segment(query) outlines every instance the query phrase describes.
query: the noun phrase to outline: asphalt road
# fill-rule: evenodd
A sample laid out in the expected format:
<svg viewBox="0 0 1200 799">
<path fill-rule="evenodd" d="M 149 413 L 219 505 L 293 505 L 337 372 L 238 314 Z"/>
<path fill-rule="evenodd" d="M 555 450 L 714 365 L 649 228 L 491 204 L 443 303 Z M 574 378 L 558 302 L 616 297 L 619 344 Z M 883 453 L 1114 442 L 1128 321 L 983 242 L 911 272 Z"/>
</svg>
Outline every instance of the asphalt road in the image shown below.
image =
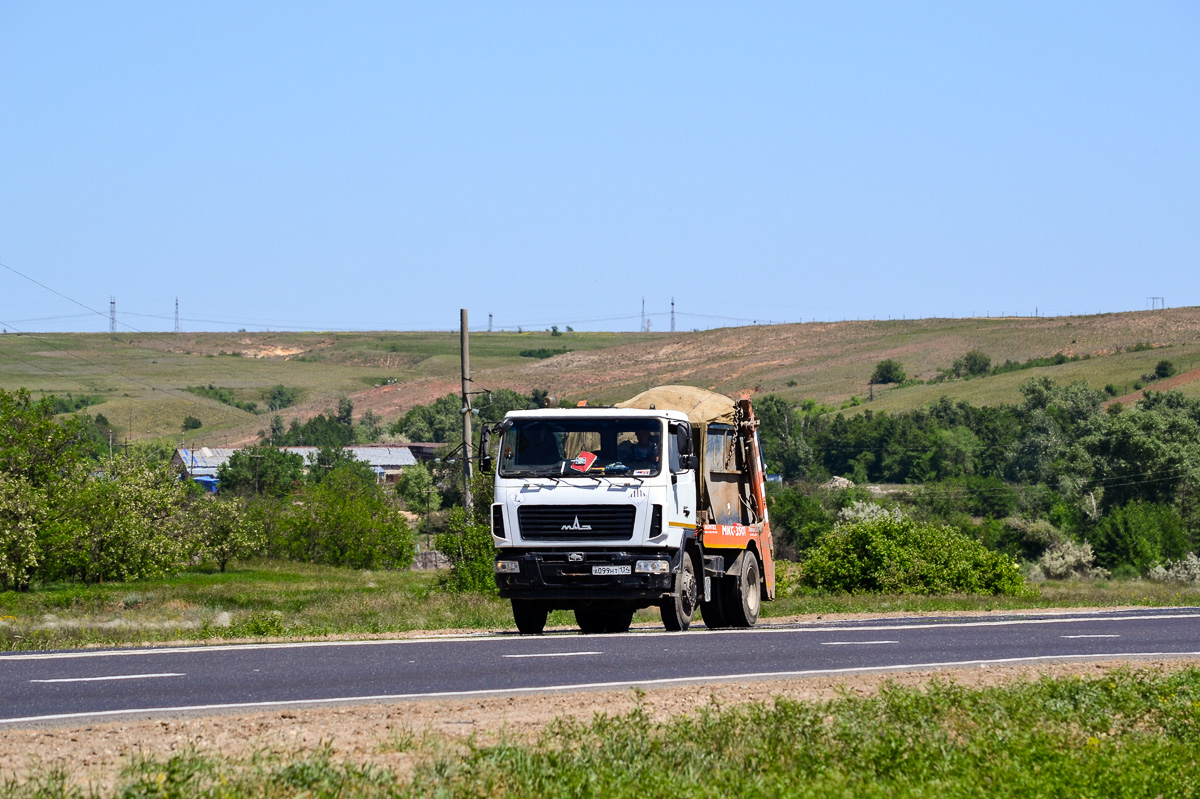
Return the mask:
<svg viewBox="0 0 1200 799">
<path fill-rule="evenodd" d="M 363 703 L 444 697 L 703 682 L 776 679 L 809 675 L 1095 659 L 1200 656 L 1200 607 L 1081 613 L 1065 611 L 1038 615 L 891 619 L 831 623 L 763 624 L 754 629 L 673 633 L 645 630 L 619 635 L 552 634 L 539 637 L 500 634 L 412 639 L 0 654 L 0 726 L 137 717 L 141 718 L 344 702 Z"/>
</svg>

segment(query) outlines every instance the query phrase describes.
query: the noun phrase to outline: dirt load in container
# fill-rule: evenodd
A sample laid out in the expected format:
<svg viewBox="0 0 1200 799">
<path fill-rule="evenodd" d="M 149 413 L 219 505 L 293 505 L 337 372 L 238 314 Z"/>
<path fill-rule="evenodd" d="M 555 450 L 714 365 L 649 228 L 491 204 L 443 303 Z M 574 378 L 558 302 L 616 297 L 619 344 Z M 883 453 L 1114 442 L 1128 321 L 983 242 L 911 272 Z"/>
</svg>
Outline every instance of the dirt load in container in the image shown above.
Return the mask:
<svg viewBox="0 0 1200 799">
<path fill-rule="evenodd" d="M 687 630 L 698 610 L 707 627 L 751 626 L 757 622 L 762 600 L 774 599 L 774 562 L 765 498 L 765 472 L 750 398 L 734 399 L 690 386 L 663 386 L 646 391 L 615 407 L 579 407 L 510 412 L 492 431 L 500 436 L 491 519 L 496 548 L 495 577 L 501 596 L 510 599 L 519 632 L 541 634 L 551 609 L 571 610 L 584 633 L 625 632 L 638 608 L 658 607 L 667 630 Z"/>
</svg>

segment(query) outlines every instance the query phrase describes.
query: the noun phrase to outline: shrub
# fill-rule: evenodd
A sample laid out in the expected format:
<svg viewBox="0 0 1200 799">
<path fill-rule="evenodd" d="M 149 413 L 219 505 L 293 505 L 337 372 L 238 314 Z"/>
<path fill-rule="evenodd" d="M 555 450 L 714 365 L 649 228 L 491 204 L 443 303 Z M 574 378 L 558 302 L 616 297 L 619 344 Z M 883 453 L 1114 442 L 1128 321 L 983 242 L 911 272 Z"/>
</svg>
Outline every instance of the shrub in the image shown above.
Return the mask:
<svg viewBox="0 0 1200 799">
<path fill-rule="evenodd" d="M 539 348 L 522 350 L 518 353 L 521 357 L 525 357 L 539 359 L 547 359 L 558 355 L 565 354 L 572 351 L 564 347 L 555 349 L 549 348 Z"/>
<path fill-rule="evenodd" d="M 885 518 L 898 521 L 903 517 L 899 508 L 887 509 L 873 502 L 860 500 L 853 500 L 849 506 L 841 508 L 838 515 L 839 522 L 846 523 L 869 521 Z"/>
<path fill-rule="evenodd" d="M 476 519 L 469 521 L 462 507 L 455 507 L 449 512 L 447 530 L 435 536 L 435 547 L 451 561 L 451 570 L 446 580 L 445 586 L 454 591 L 495 592 L 494 574 L 495 550 L 492 539 L 490 524 L 486 516 L 478 515 Z"/>
<path fill-rule="evenodd" d="M 318 485 L 307 487 L 301 496 L 303 500 L 293 507 L 281 523 L 287 552 L 291 557 L 305 561 L 357 568 L 399 569 L 410 566 L 415 556 L 415 541 L 403 515 L 385 496 L 377 484 L 363 480 L 356 464 L 343 464 L 331 469 Z"/>
<path fill-rule="evenodd" d="M 1138 574 L 1144 574 L 1155 564 L 1161 561 L 1182 558 L 1191 546 L 1178 510 L 1169 505 L 1138 501 L 1111 510 L 1086 537 L 1095 551 L 1097 560 L 1101 566 L 1114 571 L 1123 566 L 1131 567 Z"/>
<path fill-rule="evenodd" d="M 186 494 L 192 487 L 180 481 L 172 468 L 167 463 L 146 463 L 134 458 L 119 458 L 108 464 L 104 471 L 93 474 L 89 467 L 81 467 L 65 477 L 53 501 L 57 515 L 39 530 L 39 540 L 46 557 L 40 575 L 43 580 L 66 580 L 88 582 L 141 579 L 172 574 L 182 566 L 186 549 L 184 539 L 187 532 L 180 511 Z"/>
<path fill-rule="evenodd" d="M 803 551 L 813 545 L 819 537 L 832 529 L 833 520 L 818 500 L 796 490 L 788 488 L 768 494 L 769 510 L 773 534 L 777 537 L 777 541 L 798 551 Z"/>
<path fill-rule="evenodd" d="M 1007 556 L 987 550 L 982 544 L 952 528 L 928 524 L 889 515 L 864 521 L 839 525 L 812 548 L 804 565 L 802 579 L 806 585 L 827 591 L 905 593 L 932 593 L 1021 594 L 1025 587 L 1017 563 Z"/>
<path fill-rule="evenodd" d="M 954 360 L 950 371 L 956 377 L 974 377 L 987 375 L 991 370 L 991 357 L 979 349 L 972 349 L 961 358 Z"/>
<path fill-rule="evenodd" d="M 420 514 L 441 510 L 442 498 L 428 468 L 421 462 L 403 469 L 395 485 L 397 493 L 409 511 Z"/>
<path fill-rule="evenodd" d="M 284 386 L 283 384 L 279 384 L 263 392 L 263 397 L 267 403 L 270 411 L 277 411 L 295 405 L 300 399 L 302 394 L 301 389 Z"/>
<path fill-rule="evenodd" d="M 893 359 L 887 359 L 877 363 L 868 383 L 873 384 L 903 383 L 907 376 L 905 371 L 900 363 Z"/>
<path fill-rule="evenodd" d="M 223 573 L 229 561 L 262 553 L 265 548 L 266 538 L 264 528 L 255 524 L 244 512 L 244 504 L 237 501 L 224 501 L 209 497 L 202 497 L 190 507 L 188 516 L 194 545 L 200 558 L 214 562 Z"/>
<path fill-rule="evenodd" d="M 1009 517 L 986 525 L 984 541 L 990 548 L 1010 555 L 1028 560 L 1036 560 L 1048 550 L 1064 540 L 1061 532 L 1048 521 L 1040 519 L 1031 521 L 1017 517 Z"/>
<path fill-rule="evenodd" d="M 1154 374 L 1156 378 L 1161 379 L 1167 378 L 1176 374 L 1177 370 L 1175 366 L 1171 361 L 1165 359 L 1159 361 L 1156 365 Z"/>
<path fill-rule="evenodd" d="M 1016 508 L 1018 500 L 1017 493 L 999 477 L 991 476 L 972 476 L 965 479 L 965 485 L 967 497 L 967 510 L 976 516 L 998 518 L 1010 516 Z"/>
<path fill-rule="evenodd" d="M 1149 579 L 1158 581 L 1188 583 L 1200 583 L 1200 560 L 1195 553 L 1188 553 L 1185 558 L 1164 564 L 1156 564 L 1150 571 L 1148 575 Z"/>
<path fill-rule="evenodd" d="M 211 383 L 206 386 L 189 386 L 185 390 L 197 395 L 213 400 L 250 413 L 260 413 L 257 406 L 257 402 L 237 400 L 233 393 L 233 389 L 215 386 Z M 240 357 L 241 353 L 229 353 Z"/>
<path fill-rule="evenodd" d="M 1068 540 L 1063 540 L 1056 543 L 1047 550 L 1036 564 L 1047 579 L 1065 579 L 1071 577 L 1082 577 L 1105 578 L 1110 576 L 1106 569 L 1093 567 L 1094 556 L 1091 546 L 1086 543 L 1078 543 Z"/>
</svg>

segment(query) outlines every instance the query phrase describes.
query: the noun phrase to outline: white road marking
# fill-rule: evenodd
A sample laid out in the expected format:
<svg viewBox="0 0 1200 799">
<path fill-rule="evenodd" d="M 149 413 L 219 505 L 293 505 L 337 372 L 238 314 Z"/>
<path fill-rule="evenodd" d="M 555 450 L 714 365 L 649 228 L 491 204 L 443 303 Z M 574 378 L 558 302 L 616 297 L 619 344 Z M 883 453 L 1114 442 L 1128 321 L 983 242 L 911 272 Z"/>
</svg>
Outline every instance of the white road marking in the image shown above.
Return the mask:
<svg viewBox="0 0 1200 799">
<path fill-rule="evenodd" d="M 700 675 L 687 677 L 513 688 L 358 696 L 297 700 L 287 700 L 164 707 L 157 707 L 6 718 L 0 719 L 0 724 L 105 717 L 136 714 L 195 712 L 249 708 L 288 707 L 341 703 L 356 703 L 499 695 L 507 695 L 677 684 L 744 681 L 750 679 L 762 680 L 873 672 L 881 672 L 1055 661 L 1176 657 L 1200 657 L 1200 651 L 1172 652 L 1102 653 L 1082 655 L 1053 655 L 981 660 L 954 661 L 843 668 L 716 675 Z"/>
<path fill-rule="evenodd" d="M 1078 634 L 1076 635 L 1063 635 L 1062 638 L 1067 639 L 1079 639 L 1102 638 L 1117 638 L 1122 637 L 1118 634 Z"/>
<path fill-rule="evenodd" d="M 887 644 L 895 644 L 899 643 L 898 640 L 878 640 L 876 641 L 843 641 L 821 642 L 821 645 L 839 646 L 848 645 L 864 645 Z"/>
<path fill-rule="evenodd" d="M 572 656 L 598 655 L 603 653 L 597 651 L 582 651 L 578 652 L 550 653 L 520 654 L 510 654 L 502 655 L 503 658 L 512 658 L 516 659 L 527 658 L 569 657 Z"/>
<path fill-rule="evenodd" d="M 391 646 L 426 643 L 469 642 L 512 642 L 519 639 L 516 634 L 481 633 L 465 635 L 459 634 L 400 639 L 380 639 L 341 641 L 319 641 L 240 644 L 74 652 L 46 652 L 0 655 L 0 662 L 16 660 L 47 660 L 107 657 L 148 656 L 166 654 L 185 654 L 256 650 L 364 646 Z M 885 624 L 856 627 L 823 626 L 789 627 L 762 626 L 743 630 L 704 630 L 703 635 L 800 634 L 815 633 L 826 635 L 832 632 L 896 631 L 907 630 L 1011 626 L 1092 622 L 1200 619 L 1200 613 L 1107 616 L 1103 612 L 1094 615 L 1070 614 L 1046 618 L 959 622 L 942 622 L 915 624 Z M 637 631 L 633 634 L 640 638 L 663 636 L 678 637 L 689 633 L 660 631 L 654 632 Z M 539 638 L 527 637 L 532 644 Z M 576 636 L 576 630 L 565 633 Z"/>
<path fill-rule="evenodd" d="M 139 679 L 154 678 L 177 677 L 187 676 L 183 673 L 153 673 L 149 674 L 116 675 L 92 677 L 67 678 L 45 679 L 32 679 L 28 682 L 35 683 L 60 683 L 83 682 Z"/>
</svg>

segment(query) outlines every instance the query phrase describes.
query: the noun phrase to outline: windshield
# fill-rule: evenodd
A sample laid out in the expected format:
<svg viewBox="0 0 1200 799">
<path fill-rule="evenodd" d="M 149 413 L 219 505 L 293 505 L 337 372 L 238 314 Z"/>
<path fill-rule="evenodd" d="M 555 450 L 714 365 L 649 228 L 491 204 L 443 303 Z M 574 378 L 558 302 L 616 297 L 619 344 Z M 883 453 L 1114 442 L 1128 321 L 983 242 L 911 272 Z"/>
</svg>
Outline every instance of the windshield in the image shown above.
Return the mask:
<svg viewBox="0 0 1200 799">
<path fill-rule="evenodd" d="M 605 475 L 651 476 L 659 474 L 662 449 L 661 423 L 653 419 L 602 419 L 598 418 L 564 419 L 517 420 L 506 432 L 501 448 L 499 469 L 502 476 L 515 477 L 526 476 L 575 477 Z"/>
</svg>

